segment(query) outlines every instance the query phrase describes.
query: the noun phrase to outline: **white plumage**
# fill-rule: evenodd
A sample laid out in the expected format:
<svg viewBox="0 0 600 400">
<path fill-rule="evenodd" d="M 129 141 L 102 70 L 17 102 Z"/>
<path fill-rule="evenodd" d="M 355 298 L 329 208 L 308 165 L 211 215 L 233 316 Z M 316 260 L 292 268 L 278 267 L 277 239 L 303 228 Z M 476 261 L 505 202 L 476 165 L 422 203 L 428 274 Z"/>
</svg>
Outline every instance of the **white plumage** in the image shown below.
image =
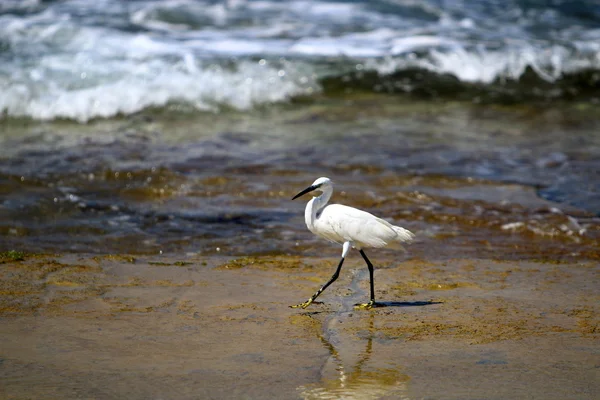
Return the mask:
<svg viewBox="0 0 600 400">
<path fill-rule="evenodd" d="M 343 245 L 342 257 L 336 271 L 330 280 L 306 302 L 292 307 L 300 307 L 305 308 L 313 302 L 319 294 L 337 278 L 346 255 L 351 247 L 358 249 L 369 267 L 371 288 L 371 301 L 363 306 L 370 308 L 375 304 L 374 299 L 373 267 L 363 250 L 365 248 L 376 248 L 389 247 L 402 248 L 401 243 L 411 241 L 415 235 L 407 229 L 393 225 L 388 222 L 369 213 L 358 209 L 338 204 L 327 205 L 333 191 L 333 186 L 330 178 L 322 177 L 314 181 L 312 185 L 296 195 L 293 199 L 309 192 L 317 190 L 323 192 L 320 196 L 312 198 L 307 204 L 305 211 L 305 221 L 309 230 L 318 236 L 330 241 Z"/>
<path fill-rule="evenodd" d="M 320 213 L 312 213 L 310 201 L 307 208 L 307 225 L 314 234 L 336 243 L 342 244 L 349 241 L 353 247 L 359 250 L 363 248 L 401 247 L 400 243 L 412 240 L 413 235 L 410 231 L 392 224 L 365 211 L 338 204 L 326 205 Z"/>
</svg>

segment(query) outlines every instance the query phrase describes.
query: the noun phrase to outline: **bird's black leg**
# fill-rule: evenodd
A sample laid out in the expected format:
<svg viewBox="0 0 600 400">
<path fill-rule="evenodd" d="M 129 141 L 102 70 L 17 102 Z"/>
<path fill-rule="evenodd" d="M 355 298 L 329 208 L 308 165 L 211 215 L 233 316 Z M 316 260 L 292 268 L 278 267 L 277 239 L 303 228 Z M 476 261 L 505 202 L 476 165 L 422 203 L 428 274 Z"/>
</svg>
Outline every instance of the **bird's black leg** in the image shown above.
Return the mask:
<svg viewBox="0 0 600 400">
<path fill-rule="evenodd" d="M 295 305 L 289 307 L 294 308 L 302 308 L 304 309 L 310 305 L 322 292 L 338 278 L 341 270 L 342 265 L 344 261 L 345 257 L 342 257 L 335 272 L 327 283 L 326 283 L 312 296 L 306 302 Z"/>
<path fill-rule="evenodd" d="M 361 248 L 360 253 L 361 255 L 365 261 L 368 267 L 370 278 L 370 302 L 368 303 L 360 304 L 359 307 L 369 309 L 375 306 L 374 285 L 374 268 L 372 264 L 368 258 L 363 250 Z"/>
</svg>

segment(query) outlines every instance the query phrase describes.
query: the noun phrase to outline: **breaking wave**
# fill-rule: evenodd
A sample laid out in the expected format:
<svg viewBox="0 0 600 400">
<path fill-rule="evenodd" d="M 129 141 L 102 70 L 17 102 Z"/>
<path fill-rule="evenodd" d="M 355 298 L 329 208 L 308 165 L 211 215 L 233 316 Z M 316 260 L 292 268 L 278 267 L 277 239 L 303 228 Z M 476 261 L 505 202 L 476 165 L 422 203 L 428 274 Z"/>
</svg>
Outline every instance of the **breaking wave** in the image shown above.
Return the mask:
<svg viewBox="0 0 600 400">
<path fill-rule="evenodd" d="M 178 0 L 125 2 L 113 0 L 90 2 L 71 0 L 60 2 L 6 2 L 0 9 L 0 113 L 6 117 L 24 117 L 41 120 L 70 119 L 80 121 L 132 114 L 145 109 L 181 105 L 206 112 L 230 108 L 244 110 L 316 94 L 338 95 L 351 91 L 398 93 L 430 97 L 447 97 L 475 101 L 505 102 L 567 100 L 600 101 L 600 9 L 594 2 L 581 2 L 581 10 L 532 6 L 513 0 L 501 7 L 495 2 L 480 2 L 486 6 L 466 7 L 460 0 L 443 8 L 434 0 L 401 6 L 393 2 L 338 2 L 295 0 L 289 2 L 232 0 L 224 2 Z"/>
</svg>

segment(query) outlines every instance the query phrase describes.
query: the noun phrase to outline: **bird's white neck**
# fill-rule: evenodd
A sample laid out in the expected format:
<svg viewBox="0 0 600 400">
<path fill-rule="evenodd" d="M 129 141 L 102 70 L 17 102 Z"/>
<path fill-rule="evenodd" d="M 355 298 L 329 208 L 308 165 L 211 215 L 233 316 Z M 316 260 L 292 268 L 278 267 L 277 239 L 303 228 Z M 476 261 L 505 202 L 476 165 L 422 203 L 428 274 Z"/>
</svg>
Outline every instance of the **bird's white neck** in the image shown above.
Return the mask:
<svg viewBox="0 0 600 400">
<path fill-rule="evenodd" d="M 305 221 L 307 226 L 312 232 L 314 224 L 320 213 L 327 204 L 330 199 L 332 195 L 333 189 L 330 187 L 322 188 L 323 192 L 320 196 L 314 197 L 308 202 L 305 211 Z"/>
</svg>

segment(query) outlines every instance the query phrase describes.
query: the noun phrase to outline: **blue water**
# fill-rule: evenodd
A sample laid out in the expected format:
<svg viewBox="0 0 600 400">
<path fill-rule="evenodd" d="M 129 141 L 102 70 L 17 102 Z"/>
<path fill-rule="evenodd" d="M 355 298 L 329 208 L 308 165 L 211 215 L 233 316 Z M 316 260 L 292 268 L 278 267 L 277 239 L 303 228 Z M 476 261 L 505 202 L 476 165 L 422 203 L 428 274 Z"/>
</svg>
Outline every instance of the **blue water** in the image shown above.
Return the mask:
<svg viewBox="0 0 600 400">
<path fill-rule="evenodd" d="M 13 0 L 0 2 L 0 112 L 6 117 L 27 117 L 40 120 L 69 119 L 85 122 L 91 119 L 133 114 L 147 108 L 175 106 L 212 112 L 228 109 L 251 110 L 259 106 L 325 94 L 334 96 L 347 91 L 388 92 L 431 98 L 439 97 L 488 102 L 571 101 L 598 102 L 600 98 L 600 4 L 595 0 L 566 1 L 500 0 L 348 1 L 250 1 L 240 0 L 218 1 L 121 1 L 115 0 L 21 1 Z"/>
</svg>

